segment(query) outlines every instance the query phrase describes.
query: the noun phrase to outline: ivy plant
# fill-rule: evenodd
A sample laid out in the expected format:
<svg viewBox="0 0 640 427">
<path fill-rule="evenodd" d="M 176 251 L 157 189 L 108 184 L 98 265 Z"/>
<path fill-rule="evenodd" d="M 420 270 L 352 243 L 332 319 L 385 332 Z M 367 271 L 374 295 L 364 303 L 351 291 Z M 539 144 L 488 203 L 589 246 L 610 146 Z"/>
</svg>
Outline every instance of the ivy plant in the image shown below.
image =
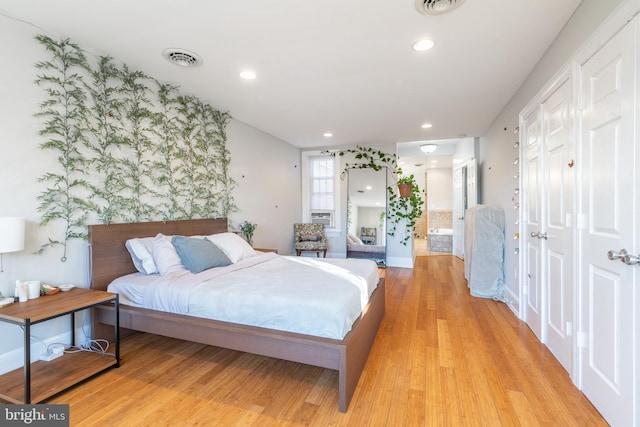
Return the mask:
<svg viewBox="0 0 640 427">
<path fill-rule="evenodd" d="M 150 78 L 141 71 L 132 71 L 125 65 L 121 71 L 122 85 L 122 101 L 124 110 L 122 118 L 124 129 L 122 137 L 125 145 L 129 151 L 129 156 L 123 157 L 121 161 L 123 181 L 123 215 L 126 221 L 137 221 L 151 220 L 158 210 L 148 202 L 146 195 L 151 193 L 150 188 L 151 162 L 146 153 L 153 152 L 153 144 L 150 135 L 150 126 L 153 116 L 150 99 L 151 91 L 149 87 Z"/>
<path fill-rule="evenodd" d="M 120 97 L 120 89 L 117 85 L 119 74 L 119 70 L 111 57 L 105 56 L 99 58 L 97 69 L 90 71 L 92 82 L 85 87 L 92 100 L 92 108 L 87 109 L 89 119 L 89 130 L 93 138 L 88 139 L 87 144 L 90 157 L 88 162 L 97 175 L 91 185 L 92 197 L 100 222 L 107 224 L 112 223 L 122 209 L 124 202 L 121 194 L 125 186 L 119 167 L 119 161 L 114 154 L 125 145 L 118 125 L 122 111 L 122 103 Z"/>
<path fill-rule="evenodd" d="M 155 156 L 152 162 L 153 178 L 155 185 L 154 195 L 160 200 L 158 207 L 162 214 L 164 220 L 171 220 L 183 217 L 183 211 L 181 205 L 180 191 L 177 180 L 179 164 L 178 160 L 180 148 L 180 128 L 177 120 L 177 86 L 158 83 L 158 99 L 160 111 L 153 116 L 151 130 L 157 139 L 154 152 Z"/>
<path fill-rule="evenodd" d="M 393 153 L 388 153 L 368 147 L 357 146 L 354 148 L 331 152 L 326 152 L 333 156 L 343 157 L 348 154 L 352 155 L 355 161 L 345 162 L 341 175 L 342 180 L 347 174 L 349 169 L 364 169 L 368 168 L 378 171 L 386 168 L 390 170 L 396 182 L 403 182 L 412 184 L 412 191 L 410 197 L 402 197 L 398 195 L 396 185 L 391 185 L 387 187 L 388 198 L 387 215 L 390 225 L 387 234 L 394 237 L 398 230 L 398 226 L 401 221 L 405 221 L 404 235 L 401 242 L 405 246 L 412 236 L 417 219 L 423 215 L 424 200 L 420 189 L 413 175 L 403 176 L 402 171 L 397 165 L 397 156 Z"/>
<path fill-rule="evenodd" d="M 40 35 L 35 38 L 43 45 L 50 54 L 50 58 L 35 65 L 40 72 L 35 80 L 36 84 L 45 88 L 48 98 L 40 104 L 39 111 L 34 115 L 43 119 L 45 125 L 38 133 L 48 138 L 39 146 L 44 150 L 51 150 L 56 154 L 60 170 L 47 173 L 38 180 L 49 185 L 38 197 L 39 203 L 38 210 L 41 214 L 41 225 L 46 225 L 55 220 L 61 220 L 64 224 L 63 236 L 59 239 L 51 238 L 37 252 L 42 253 L 45 248 L 59 245 L 63 247 L 62 262 L 67 260 L 67 244 L 69 239 L 86 237 L 85 223 L 89 213 L 94 208 L 87 196 L 91 189 L 85 178 L 88 162 L 81 150 L 81 146 L 85 144 L 88 124 L 87 117 L 86 95 L 82 71 L 86 69 L 86 58 L 78 46 L 68 40 L 56 41 L 46 36 Z"/>
<path fill-rule="evenodd" d="M 38 197 L 42 225 L 62 221 L 66 227 L 62 238 L 51 238 L 39 249 L 40 254 L 48 247 L 63 245 L 62 261 L 66 260 L 68 239 L 86 237 L 86 221 L 95 218 L 102 223 L 144 221 L 160 217 L 164 220 L 203 217 L 226 216 L 237 209 L 232 196 L 236 183 L 229 176 L 230 153 L 227 147 L 226 127 L 231 117 L 194 97 L 180 96 L 178 86 L 160 83 L 144 73 L 130 69 L 126 64 L 119 65 L 109 56 L 100 57 L 90 63 L 81 49 L 68 40 L 56 41 L 46 36 L 36 36 L 38 40 L 50 54 L 50 58 L 35 65 L 40 72 L 35 82 L 46 90 L 46 100 L 41 104 L 36 116 L 44 119 L 40 134 L 48 139 L 40 145 L 41 149 L 54 152 L 59 163 L 39 179 L 48 186 Z"/>
</svg>

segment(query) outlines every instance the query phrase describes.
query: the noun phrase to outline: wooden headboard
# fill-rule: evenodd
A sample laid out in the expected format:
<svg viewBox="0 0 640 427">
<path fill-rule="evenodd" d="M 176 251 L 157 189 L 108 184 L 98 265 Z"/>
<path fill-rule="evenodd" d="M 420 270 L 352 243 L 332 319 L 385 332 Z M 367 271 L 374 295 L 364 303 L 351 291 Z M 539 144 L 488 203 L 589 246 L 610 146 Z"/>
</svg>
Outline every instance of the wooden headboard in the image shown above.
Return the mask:
<svg viewBox="0 0 640 427">
<path fill-rule="evenodd" d="M 98 225 L 88 225 L 88 234 L 90 257 L 90 270 L 91 274 L 90 289 L 106 290 L 107 286 L 116 278 L 136 271 L 128 251 L 125 246 L 126 240 L 137 237 L 152 237 L 160 233 L 167 235 L 209 235 L 228 231 L 227 218 L 217 218 L 213 219 L 196 219 L 161 222 L 162 221 L 152 222 Z"/>
</svg>

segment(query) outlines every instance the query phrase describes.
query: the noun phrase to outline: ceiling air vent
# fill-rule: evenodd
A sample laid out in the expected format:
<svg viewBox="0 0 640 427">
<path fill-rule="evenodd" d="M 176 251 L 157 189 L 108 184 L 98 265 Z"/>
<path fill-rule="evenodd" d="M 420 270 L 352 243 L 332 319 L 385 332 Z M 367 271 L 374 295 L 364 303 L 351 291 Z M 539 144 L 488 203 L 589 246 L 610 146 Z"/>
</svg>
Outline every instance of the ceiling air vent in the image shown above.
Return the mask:
<svg viewBox="0 0 640 427">
<path fill-rule="evenodd" d="M 427 15 L 438 15 L 446 13 L 453 10 L 462 4 L 466 0 L 416 0 L 415 5 L 416 9 L 421 13 Z"/>
<path fill-rule="evenodd" d="M 181 49 L 170 48 L 163 51 L 163 57 L 170 62 L 180 66 L 187 67 L 193 67 L 201 65 L 203 61 L 201 57 L 195 53 L 187 50 Z"/>
</svg>

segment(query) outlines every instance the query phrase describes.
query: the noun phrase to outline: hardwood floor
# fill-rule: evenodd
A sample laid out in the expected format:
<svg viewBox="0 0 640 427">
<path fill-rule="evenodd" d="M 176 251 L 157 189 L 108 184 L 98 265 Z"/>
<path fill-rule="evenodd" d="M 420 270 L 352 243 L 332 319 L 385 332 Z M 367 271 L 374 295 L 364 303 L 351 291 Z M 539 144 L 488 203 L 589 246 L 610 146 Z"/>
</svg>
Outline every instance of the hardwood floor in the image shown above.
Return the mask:
<svg viewBox="0 0 640 427">
<path fill-rule="evenodd" d="M 568 375 L 550 353 L 503 303 L 470 297 L 463 275 L 463 262 L 451 256 L 418 257 L 415 269 L 386 268 L 387 311 L 348 412 L 338 412 L 337 375 L 334 371 L 146 334 L 136 334 L 122 342 L 123 363 L 120 368 L 111 370 L 51 399 L 49 403 L 70 403 L 71 425 L 152 426 L 242 426 L 301 425 L 324 426 L 519 426 L 596 426 L 607 424 L 582 393 L 572 385 Z"/>
</svg>

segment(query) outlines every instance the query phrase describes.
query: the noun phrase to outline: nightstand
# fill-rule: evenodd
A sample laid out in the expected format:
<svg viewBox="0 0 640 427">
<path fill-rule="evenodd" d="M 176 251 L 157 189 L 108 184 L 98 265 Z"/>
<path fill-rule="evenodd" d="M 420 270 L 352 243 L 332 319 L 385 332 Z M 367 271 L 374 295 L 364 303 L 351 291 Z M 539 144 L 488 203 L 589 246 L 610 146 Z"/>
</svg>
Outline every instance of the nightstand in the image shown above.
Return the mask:
<svg viewBox="0 0 640 427">
<path fill-rule="evenodd" d="M 79 288 L 75 288 L 69 291 L 42 297 L 11 305 L 0 309 L 0 321 L 20 326 L 24 332 L 24 368 L 19 368 L 0 376 L 0 398 L 16 404 L 27 404 L 40 402 L 86 379 L 113 367 L 120 367 L 119 320 L 119 304 L 118 295 L 110 292 Z M 115 308 L 115 353 L 111 355 L 85 351 L 74 353 L 65 353 L 62 357 L 49 361 L 39 361 L 31 363 L 30 338 L 30 326 L 63 316 L 70 316 L 72 344 L 75 345 L 75 313 L 100 305 L 113 303 Z"/>
<path fill-rule="evenodd" d="M 277 249 L 267 248 L 254 248 L 254 250 L 262 252 L 273 252 L 277 254 L 278 252 L 278 250 Z"/>
</svg>

